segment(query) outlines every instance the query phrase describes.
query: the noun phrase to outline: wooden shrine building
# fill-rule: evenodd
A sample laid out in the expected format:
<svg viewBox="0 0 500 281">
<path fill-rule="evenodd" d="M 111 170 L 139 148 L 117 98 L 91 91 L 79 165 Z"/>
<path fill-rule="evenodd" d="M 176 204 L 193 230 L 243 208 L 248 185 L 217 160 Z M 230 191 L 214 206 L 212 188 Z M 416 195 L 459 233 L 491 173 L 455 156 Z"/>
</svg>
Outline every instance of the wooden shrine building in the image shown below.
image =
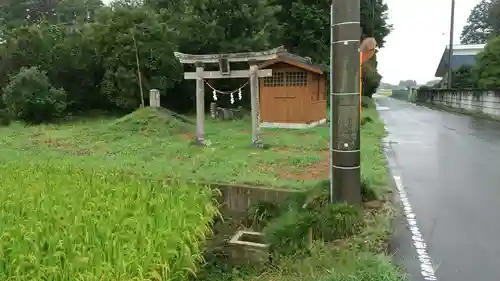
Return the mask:
<svg viewBox="0 0 500 281">
<path fill-rule="evenodd" d="M 261 127 L 304 128 L 311 127 L 326 122 L 327 111 L 326 106 L 326 76 L 320 67 L 311 63 L 310 59 L 304 58 L 288 53 L 285 47 L 281 46 L 273 49 L 259 52 L 217 54 L 186 54 L 178 52 L 173 53 L 182 64 L 194 64 L 197 72 L 184 72 L 184 78 L 196 80 L 196 144 L 205 145 L 205 79 L 224 79 L 249 78 L 252 120 L 252 145 L 256 147 L 264 147 L 259 136 Z M 246 61 L 249 65 L 249 70 L 231 70 L 230 63 L 242 63 Z M 205 71 L 204 67 L 209 64 L 219 64 L 219 71 Z M 213 89 L 214 100 L 217 100 L 216 95 L 217 90 Z"/>
<path fill-rule="evenodd" d="M 310 59 L 297 56 L 285 51 L 278 53 L 276 58 L 263 62 L 259 65 L 259 69 L 272 69 L 272 76 L 259 78 L 259 87 L 261 127 L 292 128 L 304 128 L 313 127 L 326 122 L 327 116 L 327 76 L 320 66 L 313 64 Z"/>
</svg>

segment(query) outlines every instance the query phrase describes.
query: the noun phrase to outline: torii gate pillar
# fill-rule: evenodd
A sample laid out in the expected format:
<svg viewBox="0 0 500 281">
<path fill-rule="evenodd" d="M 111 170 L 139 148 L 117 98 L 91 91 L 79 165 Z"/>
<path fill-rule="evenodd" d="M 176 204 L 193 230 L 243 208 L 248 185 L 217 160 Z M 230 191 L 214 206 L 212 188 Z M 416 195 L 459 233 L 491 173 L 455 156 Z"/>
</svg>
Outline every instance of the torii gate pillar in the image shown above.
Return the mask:
<svg viewBox="0 0 500 281">
<path fill-rule="evenodd" d="M 195 62 L 197 78 L 196 76 L 196 138 L 195 143 L 201 145 L 205 145 L 205 138 L 204 134 L 205 130 L 205 96 L 203 75 L 204 71 L 204 64 L 201 62 Z"/>
<path fill-rule="evenodd" d="M 259 70 L 258 62 L 276 59 L 281 53 L 286 52 L 285 47 L 281 46 L 274 49 L 258 52 L 219 54 L 193 55 L 176 52 L 174 54 L 179 61 L 183 64 L 195 64 L 196 68 L 196 72 L 188 72 L 184 73 L 184 79 L 196 79 L 196 124 L 196 138 L 195 142 L 200 145 L 205 145 L 205 138 L 204 134 L 205 128 L 205 108 L 204 79 L 250 78 L 252 123 L 252 146 L 261 148 L 264 147 L 260 139 L 260 122 L 259 81 L 259 77 L 267 77 L 272 76 L 272 70 L 268 69 Z M 249 70 L 230 70 L 230 62 L 249 62 Z M 204 64 L 219 64 L 219 71 L 204 71 Z"/>
<path fill-rule="evenodd" d="M 253 60 L 249 62 L 250 64 L 250 80 L 251 102 L 252 128 L 252 145 L 255 147 L 262 148 L 263 145 L 260 139 L 260 101 L 259 88 L 258 65 L 258 61 Z"/>
</svg>

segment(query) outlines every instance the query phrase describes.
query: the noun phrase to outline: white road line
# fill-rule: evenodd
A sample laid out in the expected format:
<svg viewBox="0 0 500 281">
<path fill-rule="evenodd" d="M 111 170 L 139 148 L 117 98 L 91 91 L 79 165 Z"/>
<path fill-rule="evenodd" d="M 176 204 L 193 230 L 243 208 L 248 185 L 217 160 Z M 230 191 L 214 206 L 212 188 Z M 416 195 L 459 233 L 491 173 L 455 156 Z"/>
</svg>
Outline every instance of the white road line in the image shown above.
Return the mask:
<svg viewBox="0 0 500 281">
<path fill-rule="evenodd" d="M 387 160 L 393 176 L 404 213 L 407 223 L 408 228 L 412 235 L 412 242 L 417 254 L 420 265 L 421 273 L 425 281 L 437 281 L 434 268 L 430 257 L 427 250 L 427 245 L 420 231 L 417 223 L 416 216 L 413 211 L 403 184 L 401 177 L 397 171 L 397 167 L 395 162 L 388 152 L 389 147 L 385 147 L 385 152 Z M 388 130 L 387 125 L 384 125 L 387 132 Z M 376 103 L 378 109 L 381 107 Z"/>
<path fill-rule="evenodd" d="M 406 192 L 400 176 L 394 174 L 393 178 L 394 178 L 403 209 L 404 213 L 408 226 L 408 228 L 412 234 L 412 242 L 414 247 L 415 247 L 420 264 L 421 272 L 422 275 L 426 281 L 437 281 L 431 259 L 428 254 L 427 246 L 419 229 L 416 219 L 416 215 L 414 214 Z"/>
</svg>

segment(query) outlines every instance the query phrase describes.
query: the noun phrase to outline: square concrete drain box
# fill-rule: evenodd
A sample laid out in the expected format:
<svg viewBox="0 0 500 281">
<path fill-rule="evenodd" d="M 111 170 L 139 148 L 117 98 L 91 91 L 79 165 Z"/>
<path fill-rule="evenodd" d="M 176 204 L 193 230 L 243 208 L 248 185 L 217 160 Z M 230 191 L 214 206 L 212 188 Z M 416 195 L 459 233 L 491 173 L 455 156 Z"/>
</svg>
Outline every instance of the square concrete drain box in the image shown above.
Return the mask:
<svg viewBox="0 0 500 281">
<path fill-rule="evenodd" d="M 259 232 L 245 231 L 238 231 L 231 239 L 228 243 L 229 245 L 229 254 L 233 263 L 237 265 L 252 265 L 256 266 L 263 265 L 269 261 L 270 257 L 270 249 L 269 244 L 265 243 L 263 234 Z"/>
</svg>

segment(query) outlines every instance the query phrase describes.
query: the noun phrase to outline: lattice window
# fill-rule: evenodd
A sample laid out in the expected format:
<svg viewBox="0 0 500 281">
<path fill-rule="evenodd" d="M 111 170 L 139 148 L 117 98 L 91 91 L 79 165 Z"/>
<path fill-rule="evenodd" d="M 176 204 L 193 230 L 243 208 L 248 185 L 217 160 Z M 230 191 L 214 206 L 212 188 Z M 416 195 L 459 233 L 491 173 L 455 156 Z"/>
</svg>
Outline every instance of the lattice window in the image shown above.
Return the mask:
<svg viewBox="0 0 500 281">
<path fill-rule="evenodd" d="M 283 87 L 284 85 L 285 76 L 283 72 L 277 72 L 273 71 L 273 73 L 271 77 L 265 77 L 264 80 L 264 86 L 267 87 Z"/>
<path fill-rule="evenodd" d="M 286 86 L 289 87 L 303 87 L 307 86 L 307 73 L 305 72 L 287 72 L 286 75 Z"/>
</svg>

